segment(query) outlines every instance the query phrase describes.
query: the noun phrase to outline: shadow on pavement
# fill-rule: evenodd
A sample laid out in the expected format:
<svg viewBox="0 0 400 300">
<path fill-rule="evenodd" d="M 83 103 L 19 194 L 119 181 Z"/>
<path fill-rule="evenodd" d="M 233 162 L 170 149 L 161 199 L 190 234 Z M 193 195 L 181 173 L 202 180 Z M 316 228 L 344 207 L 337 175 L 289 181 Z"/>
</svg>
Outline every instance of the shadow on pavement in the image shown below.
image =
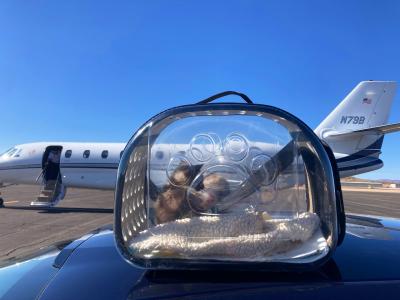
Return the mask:
<svg viewBox="0 0 400 300">
<path fill-rule="evenodd" d="M 70 212 L 77 213 L 108 213 L 112 214 L 113 213 L 113 209 L 109 208 L 100 208 L 70 207 L 51 207 L 47 208 L 43 207 L 21 206 L 4 206 L 0 208 L 2 210 L 6 209 L 23 210 L 31 210 L 38 211 L 41 213 L 72 213 Z"/>
</svg>

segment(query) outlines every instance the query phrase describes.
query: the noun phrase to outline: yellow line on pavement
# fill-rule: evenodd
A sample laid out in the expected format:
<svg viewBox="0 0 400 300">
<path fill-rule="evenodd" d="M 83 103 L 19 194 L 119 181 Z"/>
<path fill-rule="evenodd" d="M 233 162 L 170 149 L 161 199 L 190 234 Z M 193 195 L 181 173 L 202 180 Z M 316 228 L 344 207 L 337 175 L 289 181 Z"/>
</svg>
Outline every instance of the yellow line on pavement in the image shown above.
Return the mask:
<svg viewBox="0 0 400 300">
<path fill-rule="evenodd" d="M 17 203 L 20 201 L 15 200 L 13 201 L 5 201 L 4 204 L 8 204 Z"/>
</svg>

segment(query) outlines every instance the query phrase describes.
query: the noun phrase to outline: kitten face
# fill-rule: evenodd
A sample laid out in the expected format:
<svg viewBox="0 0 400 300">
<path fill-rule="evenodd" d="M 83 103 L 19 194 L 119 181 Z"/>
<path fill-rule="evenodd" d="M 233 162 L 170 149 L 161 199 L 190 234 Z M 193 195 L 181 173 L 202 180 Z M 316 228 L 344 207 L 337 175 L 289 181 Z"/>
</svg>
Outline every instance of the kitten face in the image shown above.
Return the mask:
<svg viewBox="0 0 400 300">
<path fill-rule="evenodd" d="M 163 191 L 157 198 L 155 205 L 157 222 L 162 223 L 168 222 L 183 217 L 204 212 L 208 210 L 215 205 L 216 202 L 226 196 L 229 192 L 229 184 L 222 176 L 215 174 L 208 175 L 203 178 L 200 191 L 189 189 L 189 185 L 192 179 L 191 172 L 187 166 L 180 166 L 175 170 L 170 179 L 171 183 L 164 186 Z M 189 193 L 190 200 L 186 199 Z"/>
</svg>

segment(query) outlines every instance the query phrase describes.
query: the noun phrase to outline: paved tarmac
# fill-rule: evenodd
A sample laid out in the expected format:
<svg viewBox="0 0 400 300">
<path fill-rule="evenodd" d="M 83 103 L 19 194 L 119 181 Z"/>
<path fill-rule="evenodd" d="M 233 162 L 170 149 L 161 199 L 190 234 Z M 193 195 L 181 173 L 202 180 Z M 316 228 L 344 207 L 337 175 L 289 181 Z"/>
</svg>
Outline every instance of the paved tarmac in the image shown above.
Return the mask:
<svg viewBox="0 0 400 300">
<path fill-rule="evenodd" d="M 30 202 L 35 199 L 39 192 L 40 186 L 29 186 L 19 185 L 4 188 L 0 190 L 6 206 L 0 209 L 0 263 L 13 258 L 27 255 L 39 249 L 61 241 L 65 241 L 79 237 L 99 227 L 113 222 L 114 191 L 108 191 L 81 189 L 72 188 L 68 189 L 66 198 L 59 203 L 56 208 L 46 209 L 41 209 L 29 206 Z"/>
<path fill-rule="evenodd" d="M 387 190 L 387 191 L 381 189 L 377 190 L 370 190 L 354 189 L 350 190 L 344 189 L 343 191 L 343 195 L 346 213 L 362 214 L 382 216 L 390 217 L 395 218 L 400 218 L 400 191 Z"/>
<path fill-rule="evenodd" d="M 29 204 L 39 192 L 40 187 L 19 185 L 4 188 L 0 190 L 5 201 L 5 207 L 0 208 L 0 267 L 8 260 L 25 256 L 33 253 L 40 249 L 61 241 L 67 241 L 81 236 L 94 229 L 113 222 L 114 191 L 93 190 L 69 188 L 65 199 L 61 201 L 57 207 L 48 209 L 31 208 Z M 400 193 L 369 190 L 353 190 L 343 190 L 346 213 L 351 213 L 375 215 L 400 218 Z"/>
</svg>

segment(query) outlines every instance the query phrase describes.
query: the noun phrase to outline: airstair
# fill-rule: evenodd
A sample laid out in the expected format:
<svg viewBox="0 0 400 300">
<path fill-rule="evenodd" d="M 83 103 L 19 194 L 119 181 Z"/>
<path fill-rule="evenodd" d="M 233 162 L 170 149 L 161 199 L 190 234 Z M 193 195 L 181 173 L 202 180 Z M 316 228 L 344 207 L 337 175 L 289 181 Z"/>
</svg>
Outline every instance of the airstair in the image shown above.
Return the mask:
<svg viewBox="0 0 400 300">
<path fill-rule="evenodd" d="M 61 184 L 58 177 L 57 180 L 49 180 L 45 182 L 40 191 L 39 195 L 36 200 L 33 201 L 29 204 L 32 206 L 51 207 L 57 204 L 63 197 L 62 193 L 63 187 L 62 182 Z"/>
</svg>

